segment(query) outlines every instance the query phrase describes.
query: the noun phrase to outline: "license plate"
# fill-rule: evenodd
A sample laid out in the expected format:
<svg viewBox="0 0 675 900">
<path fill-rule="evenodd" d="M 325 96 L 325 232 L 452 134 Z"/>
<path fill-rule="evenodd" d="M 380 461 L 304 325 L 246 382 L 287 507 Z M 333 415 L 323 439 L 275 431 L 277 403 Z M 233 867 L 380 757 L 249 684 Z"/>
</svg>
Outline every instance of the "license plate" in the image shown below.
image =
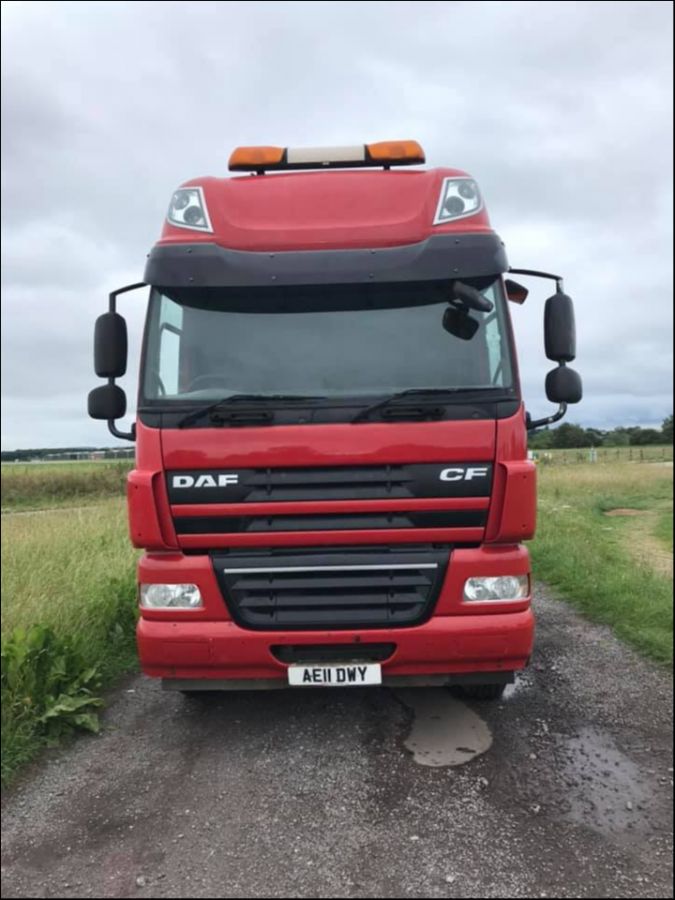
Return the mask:
<svg viewBox="0 0 675 900">
<path fill-rule="evenodd" d="M 288 681 L 290 686 L 305 687 L 341 687 L 371 685 L 378 685 L 382 683 L 381 664 L 364 664 L 354 663 L 352 664 L 330 665 L 293 665 L 288 668 Z"/>
</svg>

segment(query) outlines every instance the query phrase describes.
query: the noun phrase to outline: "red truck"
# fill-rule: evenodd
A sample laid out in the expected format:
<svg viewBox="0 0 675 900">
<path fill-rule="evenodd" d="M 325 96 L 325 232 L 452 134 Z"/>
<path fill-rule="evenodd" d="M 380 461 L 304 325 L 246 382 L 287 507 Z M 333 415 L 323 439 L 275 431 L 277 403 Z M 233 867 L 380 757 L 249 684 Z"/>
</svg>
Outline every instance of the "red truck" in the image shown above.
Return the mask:
<svg viewBox="0 0 675 900">
<path fill-rule="evenodd" d="M 315 148 L 239 147 L 230 155 L 230 178 L 205 177 L 188 181 L 174 192 L 160 239 L 149 254 L 143 282 L 114 290 L 95 330 L 95 371 L 108 382 L 89 393 L 89 413 L 118 437 L 136 441 L 136 464 L 127 481 L 131 542 L 145 551 L 138 564 L 138 648 L 143 672 L 180 691 L 367 684 L 459 684 L 474 698 L 497 698 L 531 656 L 534 630 L 529 553 L 522 542 L 534 536 L 537 475 L 527 453 L 527 431 L 556 420 L 582 395 L 581 379 L 568 365 L 575 357 L 574 309 L 558 275 L 508 267 L 503 243 L 491 227 L 480 190 L 472 176 L 452 168 L 420 169 L 425 154 L 415 141 L 395 141 L 349 147 Z M 546 394 L 559 410 L 548 418 L 532 422 L 523 405 L 508 301 L 522 303 L 528 291 L 509 277 L 514 272 L 557 282 L 544 313 L 546 355 L 558 364 L 546 377 Z M 127 371 L 127 329 L 116 307 L 119 294 L 150 285 L 141 363 L 136 421 L 129 433 L 115 425 L 126 413 L 126 396 L 115 380 Z"/>
</svg>

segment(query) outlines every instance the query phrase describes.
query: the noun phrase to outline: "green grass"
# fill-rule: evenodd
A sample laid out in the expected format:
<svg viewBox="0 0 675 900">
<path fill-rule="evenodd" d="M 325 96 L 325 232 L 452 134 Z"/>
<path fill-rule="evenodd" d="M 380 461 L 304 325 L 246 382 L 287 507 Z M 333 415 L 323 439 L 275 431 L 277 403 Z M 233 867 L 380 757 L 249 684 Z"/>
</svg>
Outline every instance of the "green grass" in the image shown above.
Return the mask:
<svg viewBox="0 0 675 900">
<path fill-rule="evenodd" d="M 62 506 L 79 506 L 98 502 L 103 499 L 124 494 L 127 474 L 132 466 L 132 461 L 112 461 L 107 462 L 42 463 L 32 464 L 3 464 L 0 475 L 3 510 L 41 509 Z"/>
<path fill-rule="evenodd" d="M 537 536 L 531 545 L 535 576 L 550 584 L 565 598 L 595 620 L 611 625 L 618 635 L 655 660 L 672 664 L 673 642 L 673 623 L 672 578 L 658 568 L 653 548 L 645 542 L 643 523 L 655 516 L 672 515 L 673 472 L 671 467 L 621 463 L 613 465 L 590 465 L 541 467 L 539 471 L 539 515 Z M 606 512 L 620 508 L 643 510 L 643 517 L 608 517 Z"/>
<path fill-rule="evenodd" d="M 655 530 L 655 534 L 664 544 L 671 553 L 673 552 L 673 515 L 672 510 L 660 514 Z"/>
<path fill-rule="evenodd" d="M 2 773 L 4 782 L 42 746 L 73 726 L 95 728 L 95 718 L 90 715 L 97 704 L 98 691 L 115 677 L 136 665 L 134 638 L 135 618 L 135 553 L 128 542 L 125 501 L 118 497 L 90 507 L 3 516 L 2 543 Z"/>
</svg>

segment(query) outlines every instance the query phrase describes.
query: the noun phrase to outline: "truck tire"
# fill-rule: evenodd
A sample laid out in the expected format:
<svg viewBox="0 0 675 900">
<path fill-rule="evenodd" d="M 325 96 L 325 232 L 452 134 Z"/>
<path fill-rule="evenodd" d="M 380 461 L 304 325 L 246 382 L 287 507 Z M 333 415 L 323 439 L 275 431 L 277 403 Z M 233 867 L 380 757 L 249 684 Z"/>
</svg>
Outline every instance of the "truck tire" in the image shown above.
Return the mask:
<svg viewBox="0 0 675 900">
<path fill-rule="evenodd" d="M 465 685 L 461 688 L 468 698 L 477 700 L 492 701 L 500 699 L 504 692 L 506 685 L 503 683 L 497 683 L 493 684 L 487 684 Z"/>
</svg>

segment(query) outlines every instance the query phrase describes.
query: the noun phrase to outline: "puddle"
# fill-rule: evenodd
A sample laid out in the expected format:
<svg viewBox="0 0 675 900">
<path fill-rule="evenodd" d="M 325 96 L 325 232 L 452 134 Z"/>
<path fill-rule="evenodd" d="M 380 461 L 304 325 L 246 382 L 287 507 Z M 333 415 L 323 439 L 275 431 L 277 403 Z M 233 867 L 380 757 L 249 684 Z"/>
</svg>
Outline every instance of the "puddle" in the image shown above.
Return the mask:
<svg viewBox="0 0 675 900">
<path fill-rule="evenodd" d="M 421 765 L 436 767 L 458 766 L 466 763 L 488 750 L 492 743 L 492 736 L 485 722 L 465 704 L 451 695 L 445 688 L 432 689 L 397 690 L 396 695 L 403 704 L 414 712 L 414 719 L 411 731 L 404 743 L 406 748 L 413 753 L 415 762 Z"/>
<path fill-rule="evenodd" d="M 568 789 L 565 795 L 569 805 L 568 817 L 579 824 L 588 826 L 603 833 L 616 834 L 646 826 L 649 814 L 650 791 L 643 782 L 639 767 L 616 747 L 611 737 L 591 728 L 586 728 L 576 737 L 564 740 L 562 747 L 564 761 L 562 771 L 567 780 Z"/>
</svg>

